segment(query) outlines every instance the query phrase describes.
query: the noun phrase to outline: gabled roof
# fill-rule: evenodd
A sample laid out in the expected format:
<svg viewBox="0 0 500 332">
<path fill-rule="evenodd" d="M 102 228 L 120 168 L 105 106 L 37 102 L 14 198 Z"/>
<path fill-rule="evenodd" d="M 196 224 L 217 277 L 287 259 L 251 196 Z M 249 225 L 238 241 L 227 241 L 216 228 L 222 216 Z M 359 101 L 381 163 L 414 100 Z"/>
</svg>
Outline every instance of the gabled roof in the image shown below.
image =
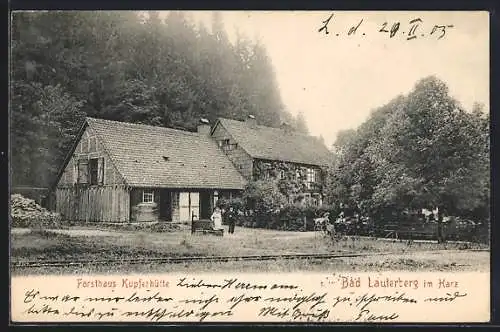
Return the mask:
<svg viewBox="0 0 500 332">
<path fill-rule="evenodd" d="M 229 189 L 243 189 L 246 181 L 235 168 L 228 158 L 219 149 L 214 141 L 207 135 L 168 128 L 98 119 L 94 118 L 87 118 L 86 120 L 90 128 L 96 133 L 117 169 L 122 175 L 128 185 L 140 187 L 198 188 Z"/>
<path fill-rule="evenodd" d="M 222 125 L 229 133 L 242 149 L 243 149 L 252 157 L 257 159 L 278 160 L 297 163 L 320 166 L 326 166 L 332 161 L 332 154 L 320 140 L 311 136 L 281 129 L 257 125 L 251 125 L 245 122 L 230 119 L 220 118 L 217 125 Z"/>
</svg>

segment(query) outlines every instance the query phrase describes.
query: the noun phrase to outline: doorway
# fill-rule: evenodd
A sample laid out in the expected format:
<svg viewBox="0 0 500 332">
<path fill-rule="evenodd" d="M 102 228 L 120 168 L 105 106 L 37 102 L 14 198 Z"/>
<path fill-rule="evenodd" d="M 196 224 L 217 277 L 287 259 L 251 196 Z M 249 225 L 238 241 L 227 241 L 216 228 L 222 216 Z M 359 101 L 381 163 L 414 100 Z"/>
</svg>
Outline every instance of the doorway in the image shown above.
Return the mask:
<svg viewBox="0 0 500 332">
<path fill-rule="evenodd" d="M 199 192 L 180 192 L 179 197 L 179 212 L 181 221 L 191 221 L 193 217 L 194 220 L 199 219 L 199 209 L 200 206 L 199 201 Z"/>
<path fill-rule="evenodd" d="M 161 189 L 160 192 L 160 201 L 159 212 L 160 220 L 163 221 L 171 221 L 172 219 L 172 210 L 171 197 L 171 193 L 169 190 L 165 189 Z"/>
<path fill-rule="evenodd" d="M 210 191 L 203 191 L 201 192 L 200 193 L 200 219 L 209 219 L 211 215 L 213 208 L 211 202 L 211 198 Z"/>
</svg>

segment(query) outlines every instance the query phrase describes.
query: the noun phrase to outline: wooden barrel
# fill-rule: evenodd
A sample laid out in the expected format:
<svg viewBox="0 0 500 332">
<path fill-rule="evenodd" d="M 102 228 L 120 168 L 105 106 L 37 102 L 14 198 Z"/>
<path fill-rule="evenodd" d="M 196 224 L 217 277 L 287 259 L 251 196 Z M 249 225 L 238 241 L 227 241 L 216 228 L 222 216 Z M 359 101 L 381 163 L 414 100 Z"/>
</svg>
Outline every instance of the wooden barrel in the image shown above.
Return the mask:
<svg viewBox="0 0 500 332">
<path fill-rule="evenodd" d="M 157 207 L 157 203 L 139 203 L 135 208 L 135 221 L 140 222 L 151 222 L 158 221 Z"/>
</svg>

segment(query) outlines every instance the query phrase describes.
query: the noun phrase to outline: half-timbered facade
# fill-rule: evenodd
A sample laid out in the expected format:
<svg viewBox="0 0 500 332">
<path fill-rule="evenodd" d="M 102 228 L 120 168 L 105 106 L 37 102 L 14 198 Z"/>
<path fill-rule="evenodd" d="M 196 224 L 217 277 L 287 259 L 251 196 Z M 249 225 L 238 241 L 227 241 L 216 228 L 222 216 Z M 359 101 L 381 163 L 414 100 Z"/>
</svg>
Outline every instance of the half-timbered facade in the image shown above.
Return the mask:
<svg viewBox="0 0 500 332">
<path fill-rule="evenodd" d="M 302 201 L 316 205 L 322 205 L 325 174 L 332 157 L 331 153 L 320 139 L 315 137 L 298 133 L 286 125 L 276 128 L 258 125 L 255 118 L 251 116 L 244 121 L 240 121 L 221 118 L 216 123 L 212 129 L 212 137 L 220 148 L 228 157 L 244 177 L 248 180 L 275 178 L 289 182 L 293 182 L 299 187 L 288 193 L 290 201 L 295 202 L 298 196 Z"/>
</svg>

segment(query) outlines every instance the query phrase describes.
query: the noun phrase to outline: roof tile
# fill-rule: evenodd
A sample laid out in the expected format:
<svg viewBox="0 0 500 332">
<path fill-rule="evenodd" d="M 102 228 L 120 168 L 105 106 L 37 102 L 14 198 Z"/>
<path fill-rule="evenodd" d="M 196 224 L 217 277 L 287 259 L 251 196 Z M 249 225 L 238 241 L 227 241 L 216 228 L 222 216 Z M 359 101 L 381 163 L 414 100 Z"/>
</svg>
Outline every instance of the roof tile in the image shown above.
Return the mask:
<svg viewBox="0 0 500 332">
<path fill-rule="evenodd" d="M 251 126 L 247 122 L 220 118 L 219 121 L 233 137 L 239 145 L 251 156 L 258 159 L 278 160 L 311 165 L 326 166 L 332 161 L 332 154 L 320 140 L 312 136 L 302 134 L 295 132 L 287 132 L 282 129 L 263 126 L 259 125 Z"/>
<path fill-rule="evenodd" d="M 87 122 L 100 138 L 117 168 L 122 174 L 128 184 L 132 186 L 151 187 L 233 189 L 243 189 L 245 184 L 244 179 L 210 137 L 196 133 L 168 128 L 98 119 L 94 118 L 87 118 Z"/>
</svg>

